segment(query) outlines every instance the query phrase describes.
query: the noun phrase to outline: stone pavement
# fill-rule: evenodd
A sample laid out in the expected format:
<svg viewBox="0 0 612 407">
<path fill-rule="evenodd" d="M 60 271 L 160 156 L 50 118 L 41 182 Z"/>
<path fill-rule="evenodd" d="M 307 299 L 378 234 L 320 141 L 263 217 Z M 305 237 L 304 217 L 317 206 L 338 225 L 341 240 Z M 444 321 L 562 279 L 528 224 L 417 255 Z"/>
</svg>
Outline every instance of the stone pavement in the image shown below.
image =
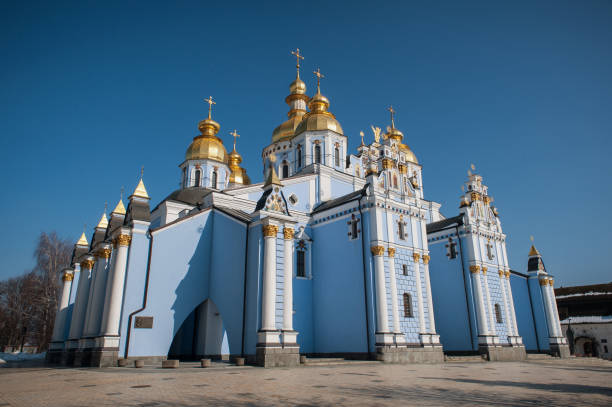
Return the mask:
<svg viewBox="0 0 612 407">
<path fill-rule="evenodd" d="M 477 363 L 458 362 L 430 365 L 391 365 L 374 362 L 368 364 L 267 369 L 252 367 L 218 367 L 203 369 L 192 363 L 175 370 L 147 367 L 143 369 L 123 368 L 85 369 L 40 367 L 0 368 L 0 406 L 159 406 L 234 405 L 238 406 L 299 405 L 381 405 L 454 406 L 478 404 L 500 406 L 612 406 L 612 362 L 595 359 L 572 359 L 566 360 L 534 360 L 523 362 L 499 362 Z"/>
</svg>

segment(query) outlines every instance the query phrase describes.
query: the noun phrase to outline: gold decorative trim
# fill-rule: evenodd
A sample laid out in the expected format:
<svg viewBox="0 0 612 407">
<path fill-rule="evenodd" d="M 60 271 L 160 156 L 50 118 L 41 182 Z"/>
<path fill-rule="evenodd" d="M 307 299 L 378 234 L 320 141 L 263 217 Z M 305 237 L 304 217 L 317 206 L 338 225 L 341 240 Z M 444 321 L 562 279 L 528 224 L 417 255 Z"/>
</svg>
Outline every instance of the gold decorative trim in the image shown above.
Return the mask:
<svg viewBox="0 0 612 407">
<path fill-rule="evenodd" d="M 95 260 L 88 259 L 84 259 L 80 264 L 81 264 L 81 268 L 86 269 L 92 269 L 95 263 Z"/>
<path fill-rule="evenodd" d="M 124 234 L 120 234 L 117 238 L 116 240 L 118 245 L 121 246 L 130 246 L 132 238 L 132 236 Z"/>
<path fill-rule="evenodd" d="M 430 260 L 430 256 L 425 254 L 425 255 L 422 256 L 423 260 L 424 265 L 425 264 L 428 264 Z"/>
<path fill-rule="evenodd" d="M 506 278 L 510 279 L 509 278 L 510 276 L 510 272 L 509 271 L 505 271 L 504 273 Z"/>
<path fill-rule="evenodd" d="M 385 248 L 382 246 L 371 246 L 371 251 L 373 256 L 380 256 L 384 255 Z"/>
<path fill-rule="evenodd" d="M 388 256 L 392 258 L 393 257 L 395 256 L 396 249 L 391 247 L 390 246 L 387 250 L 388 252 Z"/>
<path fill-rule="evenodd" d="M 73 281 L 74 274 L 66 272 L 62 277 L 62 281 L 64 282 L 69 281 Z"/>
<path fill-rule="evenodd" d="M 408 169 L 406 165 L 402 164 L 398 164 L 398 167 L 400 174 L 407 174 Z"/>
<path fill-rule="evenodd" d="M 283 229 L 284 239 L 288 240 L 292 240 L 294 237 L 294 230 L 295 229 L 286 227 Z"/>
<path fill-rule="evenodd" d="M 420 258 L 420 254 L 415 252 L 414 254 L 413 252 L 413 258 L 414 262 L 418 262 Z"/>
<path fill-rule="evenodd" d="M 263 226 L 263 233 L 264 237 L 276 237 L 278 233 L 278 226 L 274 225 L 267 225 Z"/>
<path fill-rule="evenodd" d="M 552 287 L 554 286 L 554 278 L 553 280 L 552 278 L 548 280 L 549 285 Z"/>
<path fill-rule="evenodd" d="M 96 252 L 95 256 L 99 258 L 109 259 L 111 255 L 111 249 L 105 248 L 101 249 L 100 249 Z"/>
<path fill-rule="evenodd" d="M 484 196 L 483 199 L 483 201 L 485 205 L 489 205 L 491 200 L 490 201 L 490 197 L 488 196 Z"/>
<path fill-rule="evenodd" d="M 469 268 L 471 273 L 474 274 L 476 274 L 480 272 L 480 266 L 476 265 L 471 265 Z"/>
<path fill-rule="evenodd" d="M 393 168 L 394 167 L 394 163 L 391 159 L 385 158 L 382 161 L 382 167 L 384 170 Z"/>
<path fill-rule="evenodd" d="M 544 286 L 548 285 L 548 283 L 547 279 L 540 279 L 539 282 L 540 286 Z"/>
<path fill-rule="evenodd" d="M 483 266 L 482 269 L 483 274 L 486 274 L 488 270 L 488 268 L 486 266 Z"/>
<path fill-rule="evenodd" d="M 480 194 L 477 192 L 472 192 L 470 196 L 471 196 L 471 201 L 478 201 L 480 198 Z"/>
<path fill-rule="evenodd" d="M 498 273 L 500 278 L 503 278 L 504 276 L 504 271 L 500 269 L 499 268 Z"/>
</svg>

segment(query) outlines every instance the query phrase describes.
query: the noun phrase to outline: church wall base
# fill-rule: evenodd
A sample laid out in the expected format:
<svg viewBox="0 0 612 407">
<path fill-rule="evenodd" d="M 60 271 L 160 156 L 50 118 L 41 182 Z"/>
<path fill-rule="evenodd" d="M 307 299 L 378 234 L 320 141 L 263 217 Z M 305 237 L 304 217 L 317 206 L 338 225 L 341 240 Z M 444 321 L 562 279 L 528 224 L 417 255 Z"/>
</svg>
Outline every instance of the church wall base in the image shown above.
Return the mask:
<svg viewBox="0 0 612 407">
<path fill-rule="evenodd" d="M 57 349 L 55 350 L 51 350 L 47 351 L 45 359 L 45 362 L 49 364 L 61 364 L 65 352 L 63 350 Z"/>
<path fill-rule="evenodd" d="M 551 344 L 550 347 L 550 354 L 557 357 L 564 358 L 569 358 L 571 354 L 570 352 L 569 345 L 565 344 Z"/>
<path fill-rule="evenodd" d="M 506 346 L 495 345 L 485 344 L 479 344 L 479 353 L 485 356 L 488 361 L 519 361 L 526 360 L 527 356 L 526 351 L 524 345 Z"/>
<path fill-rule="evenodd" d="M 377 346 L 376 355 L 376 360 L 386 363 L 400 363 L 404 364 L 413 363 L 444 363 L 444 356 L 442 346 L 434 345 L 436 346 L 422 346 L 418 347 L 396 346 Z"/>
<path fill-rule="evenodd" d="M 256 357 L 255 364 L 264 367 L 295 367 L 300 365 L 300 360 L 299 347 L 263 346 L 258 346 L 256 349 Z"/>
<path fill-rule="evenodd" d="M 90 352 L 89 367 L 113 367 L 117 366 L 118 356 L 118 348 L 111 348 L 107 349 L 92 349 Z"/>
</svg>

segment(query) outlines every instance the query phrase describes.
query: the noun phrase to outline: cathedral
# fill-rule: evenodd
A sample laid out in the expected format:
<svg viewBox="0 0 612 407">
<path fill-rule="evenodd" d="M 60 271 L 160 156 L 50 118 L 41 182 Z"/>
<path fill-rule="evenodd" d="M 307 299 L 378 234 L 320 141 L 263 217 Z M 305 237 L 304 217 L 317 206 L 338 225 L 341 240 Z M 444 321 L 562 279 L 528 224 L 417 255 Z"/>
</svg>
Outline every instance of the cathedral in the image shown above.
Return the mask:
<svg viewBox="0 0 612 407">
<path fill-rule="evenodd" d="M 198 123 L 198 131 L 179 166 L 180 187 L 153 207 L 142 177 L 125 205 L 121 199 L 108 217 L 105 211 L 89 239 L 84 233 L 75 245 L 71 264 L 63 271 L 60 299 L 48 361 L 73 366 L 116 366 L 120 359 L 142 359 L 151 363 L 167 359 L 196 360 L 203 357 L 227 360 L 242 356 L 249 363 L 267 367 L 299 365 L 301 357 L 339 357 L 397 363 L 443 362 L 445 354 L 479 354 L 489 360 L 522 360 L 535 351 L 565 357 L 570 353 L 561 329 L 553 291 L 553 278 L 533 245 L 522 270 L 510 270 L 501 219 L 481 175 L 469 171 L 458 206 L 442 214 L 440 204 L 426 198 L 421 165 L 395 122 L 395 111 L 389 107 L 390 119 L 386 131 L 372 125 L 373 143 L 365 144 L 363 132 L 357 151 L 348 151 L 348 139 L 321 88 L 322 73 L 315 71 L 316 89 L 310 97 L 300 75 L 301 54 L 297 49 L 297 77 L 289 86 L 287 119 L 273 130 L 270 143 L 261 150 L 265 182 L 252 184 L 236 148 L 238 133 L 234 130 L 233 150 L 229 153 L 218 135 L 221 125 L 213 119 L 213 98 L 208 97 L 208 116 Z"/>
</svg>

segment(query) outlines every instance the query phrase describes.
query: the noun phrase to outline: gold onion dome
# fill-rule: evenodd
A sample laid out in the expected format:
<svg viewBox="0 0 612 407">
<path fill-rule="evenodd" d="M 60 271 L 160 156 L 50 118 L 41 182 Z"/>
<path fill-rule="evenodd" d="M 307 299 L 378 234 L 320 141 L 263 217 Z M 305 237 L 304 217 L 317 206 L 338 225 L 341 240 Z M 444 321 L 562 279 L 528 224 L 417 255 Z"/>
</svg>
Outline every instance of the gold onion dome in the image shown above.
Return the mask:
<svg viewBox="0 0 612 407">
<path fill-rule="evenodd" d="M 199 122 L 198 127 L 201 133 L 201 134 L 195 137 L 186 152 L 185 160 L 190 160 L 207 159 L 225 163 L 227 162 L 227 152 L 220 138 L 216 136 L 221 126 L 211 118 L 211 112 L 212 104 L 215 104 L 210 96 L 210 98 L 205 100 L 209 103 L 209 114 L 207 118 Z"/>
<path fill-rule="evenodd" d="M 341 126 L 332 113 L 328 111 L 330 105 L 329 101 L 320 91 L 320 78 L 324 76 L 317 70 L 315 74 L 317 77 L 317 92 L 310 100 L 308 104 L 310 111 L 305 114 L 301 122 L 297 127 L 295 131 L 295 135 L 306 131 L 329 130 L 342 135 L 344 134 Z"/>
<path fill-rule="evenodd" d="M 384 136 L 385 139 L 390 139 L 396 141 L 400 151 L 404 152 L 406 157 L 406 161 L 418 164 L 418 159 L 414 153 L 407 145 L 402 143 L 404 135 L 399 129 L 395 128 L 394 120 L 394 116 L 395 110 L 391 107 L 388 108 L 391 114 L 391 126 L 387 128 L 387 132 Z"/>
<path fill-rule="evenodd" d="M 233 150 L 229 153 L 228 158 L 228 165 L 231 172 L 230 174 L 229 181 L 230 184 L 235 184 L 248 185 L 251 183 L 250 179 L 247 174 L 245 169 L 240 166 L 242 159 L 241 155 L 236 151 L 236 138 L 240 136 L 235 130 L 231 133 L 234 137 L 234 145 Z"/>
<path fill-rule="evenodd" d="M 290 94 L 286 97 L 285 101 L 291 108 L 287 115 L 288 115 L 288 119 L 274 129 L 272 136 L 272 143 L 274 143 L 292 138 L 296 129 L 306 112 L 305 106 L 309 99 L 309 97 L 305 94 L 306 90 L 306 85 L 299 77 L 299 71 L 297 77 L 289 86 Z"/>
</svg>

